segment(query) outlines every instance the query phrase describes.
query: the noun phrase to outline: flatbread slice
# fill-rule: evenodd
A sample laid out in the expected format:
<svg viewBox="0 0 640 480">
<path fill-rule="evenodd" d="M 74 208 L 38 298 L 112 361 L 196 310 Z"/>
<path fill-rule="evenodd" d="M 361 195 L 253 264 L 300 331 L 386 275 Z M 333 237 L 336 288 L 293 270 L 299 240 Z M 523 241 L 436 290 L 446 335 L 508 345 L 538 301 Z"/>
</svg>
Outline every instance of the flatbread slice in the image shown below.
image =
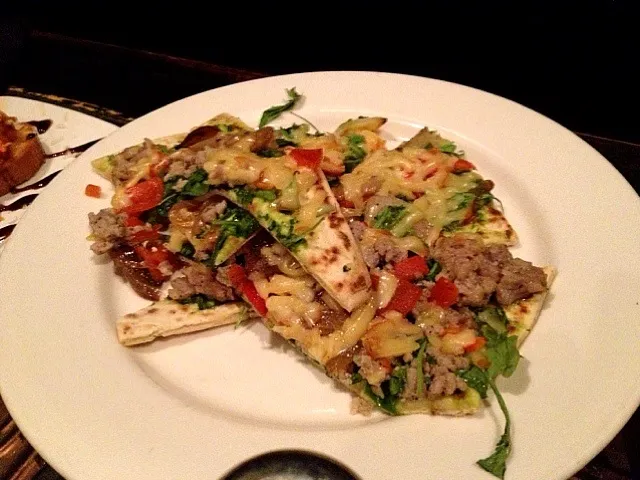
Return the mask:
<svg viewBox="0 0 640 480">
<path fill-rule="evenodd" d="M 517 346 L 522 344 L 533 328 L 541 312 L 552 283 L 555 278 L 557 271 L 553 266 L 545 266 L 543 269 L 547 277 L 547 290 L 541 293 L 535 294 L 530 297 L 516 302 L 510 305 L 502 307 L 508 320 L 508 327 L 510 334 L 518 336 Z"/>
<path fill-rule="evenodd" d="M 183 334 L 241 322 L 249 319 L 250 311 L 245 305 L 239 302 L 220 305 L 210 308 L 200 310 L 196 304 L 182 304 L 169 300 L 161 300 L 134 313 L 127 314 L 117 320 L 116 326 L 118 339 L 123 346 L 133 346 L 151 342 L 158 338 Z"/>
</svg>

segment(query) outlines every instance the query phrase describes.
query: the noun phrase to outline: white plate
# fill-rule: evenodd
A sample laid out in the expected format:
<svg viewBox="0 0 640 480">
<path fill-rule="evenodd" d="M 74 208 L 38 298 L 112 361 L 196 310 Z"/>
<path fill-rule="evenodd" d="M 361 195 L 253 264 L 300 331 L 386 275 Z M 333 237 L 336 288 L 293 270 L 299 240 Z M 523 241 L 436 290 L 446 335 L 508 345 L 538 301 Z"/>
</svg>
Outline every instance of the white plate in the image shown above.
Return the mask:
<svg viewBox="0 0 640 480">
<path fill-rule="evenodd" d="M 115 131 L 117 127 L 103 120 L 69 109 L 52 104 L 24 98 L 9 96 L 0 96 L 0 110 L 11 116 L 17 117 L 18 121 L 51 120 L 53 124 L 45 133 L 39 136 L 44 149 L 47 154 L 60 152 L 72 147 L 78 146 L 105 136 Z M 77 155 L 65 155 L 48 159 L 32 178 L 26 181 L 22 186 L 34 184 L 53 173 L 64 169 Z M 27 209 L 23 209 L 12 212 L 0 212 L 0 228 L 17 223 Z M 0 204 L 7 205 L 22 197 L 42 192 L 42 190 L 32 190 L 15 194 L 10 193 L 0 197 Z M 0 241 L 0 252 L 4 246 L 4 242 Z"/>
<path fill-rule="evenodd" d="M 491 452 L 503 425 L 495 400 L 484 412 L 470 418 L 350 416 L 350 397 L 258 325 L 247 328 L 226 328 L 159 342 L 137 350 L 120 347 L 114 333 L 115 318 L 144 304 L 113 273 L 110 265 L 94 260 L 85 239 L 88 229 L 86 214 L 109 204 L 83 195 L 84 185 L 99 182 L 88 161 L 142 140 L 185 130 L 224 110 L 255 124 L 264 108 L 282 101 L 285 88 L 295 86 L 308 97 L 300 113 L 323 129 L 333 128 L 342 120 L 362 114 L 379 114 L 390 118 L 383 130 L 397 139 L 406 138 L 426 124 L 456 141 L 487 178 L 491 178 L 523 243 L 516 253 L 539 264 L 554 264 L 559 270 L 548 304 L 522 350 L 524 358 L 513 377 L 499 382 L 512 415 L 514 450 L 507 469 L 507 479 L 566 479 L 605 446 L 635 410 L 640 400 L 639 323 L 640 261 L 640 201 L 633 190 L 604 158 L 567 130 L 544 117 L 510 101 L 467 87 L 423 78 L 379 73 L 331 72 L 274 77 L 216 89 L 173 103 L 125 126 L 81 156 L 36 201 L 14 233 L 0 262 L 0 365 L 0 386 L 9 410 L 35 448 L 69 480 L 106 479 L 217 478 L 248 457 L 276 449 L 293 448 L 317 451 L 341 461 L 364 479 L 434 478 L 493 478 L 473 463 Z"/>
</svg>

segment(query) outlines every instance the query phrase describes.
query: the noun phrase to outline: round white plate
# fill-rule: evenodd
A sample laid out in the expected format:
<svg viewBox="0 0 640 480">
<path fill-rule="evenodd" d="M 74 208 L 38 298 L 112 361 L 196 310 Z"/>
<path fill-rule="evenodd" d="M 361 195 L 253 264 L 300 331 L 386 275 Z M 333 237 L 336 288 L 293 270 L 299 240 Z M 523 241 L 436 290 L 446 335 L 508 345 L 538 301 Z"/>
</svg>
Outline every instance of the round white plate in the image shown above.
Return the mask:
<svg viewBox="0 0 640 480">
<path fill-rule="evenodd" d="M 11 96 L 0 96 L 0 110 L 22 122 L 44 120 L 52 120 L 51 127 L 39 137 L 44 149 L 47 154 L 61 152 L 71 147 L 75 147 L 103 137 L 115 131 L 117 127 L 105 121 L 64 107 L 35 100 Z M 31 179 L 27 180 L 22 186 L 29 186 L 64 168 L 74 159 L 76 155 L 63 155 L 58 157 L 48 159 Z M 7 227 L 18 222 L 26 210 L 26 208 L 11 212 L 0 212 L 0 228 Z M 0 197 L 0 204 L 7 205 L 25 196 L 41 193 L 43 190 L 31 190 L 15 194 L 9 193 Z M 5 245 L 0 239 L 0 253 Z"/>
<path fill-rule="evenodd" d="M 514 449 L 507 468 L 507 479 L 566 479 L 606 445 L 637 407 L 640 399 L 640 321 L 640 249 L 639 245 L 640 201 L 632 189 L 605 159 L 569 131 L 542 116 L 508 100 L 459 85 L 422 78 L 380 73 L 330 72 L 273 77 L 212 90 L 168 105 L 127 125 L 82 155 L 39 197 L 16 230 L 0 260 L 0 387 L 10 412 L 34 447 L 68 480 L 113 479 L 217 478 L 249 457 L 277 449 L 307 449 L 335 458 L 366 480 L 405 479 L 493 478 L 473 463 L 491 452 L 504 423 L 495 401 L 480 414 L 468 418 L 357 416 L 349 415 L 350 397 L 259 325 L 213 330 L 128 350 L 117 343 L 114 328 L 116 317 L 146 304 L 115 276 L 109 263 L 94 260 L 88 246 L 87 213 L 108 206 L 109 186 L 90 171 L 89 160 L 141 141 L 186 130 L 224 110 L 256 125 L 262 110 L 283 100 L 285 88 L 295 87 L 307 97 L 299 112 L 322 129 L 334 129 L 342 120 L 359 115 L 383 115 L 390 119 L 384 129 L 389 139 L 402 140 L 426 124 L 457 142 L 484 176 L 496 181 L 496 191 L 522 241 L 515 253 L 537 264 L 554 264 L 560 271 L 539 322 L 522 349 L 523 360 L 513 377 L 498 381 L 512 415 Z M 107 193 L 99 201 L 82 195 L 86 183 L 100 183 Z M 288 114 L 281 123 L 301 122 Z"/>
</svg>

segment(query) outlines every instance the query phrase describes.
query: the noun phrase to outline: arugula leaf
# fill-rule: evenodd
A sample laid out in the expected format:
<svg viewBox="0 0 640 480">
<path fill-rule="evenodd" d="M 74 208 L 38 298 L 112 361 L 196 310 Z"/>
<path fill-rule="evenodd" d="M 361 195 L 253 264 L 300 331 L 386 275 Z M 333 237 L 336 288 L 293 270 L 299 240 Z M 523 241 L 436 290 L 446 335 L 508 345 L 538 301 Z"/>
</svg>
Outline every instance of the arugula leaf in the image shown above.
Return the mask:
<svg viewBox="0 0 640 480">
<path fill-rule="evenodd" d="M 397 206 L 389 205 L 379 212 L 375 217 L 373 226 L 376 228 L 389 230 L 393 228 L 406 214 L 406 208 L 402 206 Z"/>
<path fill-rule="evenodd" d="M 227 233 L 231 236 L 238 237 L 247 238 L 259 228 L 258 222 L 245 210 L 233 205 L 228 205 L 222 215 L 211 223 L 213 225 L 217 225 L 221 226 L 221 233 Z"/>
<path fill-rule="evenodd" d="M 441 264 L 439 262 L 432 258 L 427 261 L 428 270 L 428 274 L 424 277 L 428 281 L 435 281 L 435 277 L 441 272 L 442 268 Z"/>
<path fill-rule="evenodd" d="M 455 193 L 452 197 L 448 198 L 456 203 L 456 207 L 451 211 L 458 211 L 468 207 L 471 203 L 471 202 L 475 201 L 476 197 L 473 193 L 466 192 Z"/>
<path fill-rule="evenodd" d="M 263 157 L 269 158 L 280 157 L 284 155 L 284 153 L 278 149 L 266 148 L 257 152 L 257 155 Z"/>
<path fill-rule="evenodd" d="M 517 336 L 508 336 L 504 333 L 499 333 L 487 324 L 481 325 L 481 332 L 487 340 L 486 349 L 486 354 L 491 363 L 490 367 L 486 370 L 489 377 L 493 379 L 501 374 L 506 377 L 510 377 L 517 367 L 520 356 L 516 344 L 517 340 Z"/>
<path fill-rule="evenodd" d="M 285 90 L 289 99 L 285 103 L 281 105 L 273 106 L 263 112 L 259 124 L 259 128 L 263 127 L 280 116 L 284 112 L 292 109 L 302 97 L 296 90 L 294 86 L 293 88 Z"/>
<path fill-rule="evenodd" d="M 186 241 L 182 244 L 182 246 L 179 253 L 183 256 L 188 258 L 192 258 L 195 253 L 195 248 L 190 242 Z"/>
<path fill-rule="evenodd" d="M 196 304 L 199 310 L 203 310 L 212 308 L 217 305 L 216 301 L 203 294 L 196 294 L 177 301 L 182 304 Z"/>
<path fill-rule="evenodd" d="M 372 400 L 373 400 L 377 407 L 389 414 L 394 415 L 398 414 L 396 407 L 397 397 L 392 395 L 387 395 L 383 398 L 376 395 L 372 390 L 369 384 L 365 382 L 364 391 L 367 396 Z"/>
<path fill-rule="evenodd" d="M 406 383 L 407 377 L 407 366 L 399 366 L 394 369 L 391 376 L 389 380 L 389 393 L 392 395 L 396 395 L 400 394 L 403 390 Z"/>
<path fill-rule="evenodd" d="M 439 148 L 441 152 L 449 154 L 454 154 L 457 148 L 456 144 L 450 141 L 446 141 L 440 145 Z"/>
<path fill-rule="evenodd" d="M 362 135 L 354 134 L 347 137 L 347 145 L 348 149 L 346 153 L 345 152 L 344 163 L 346 172 L 349 173 L 358 165 L 362 162 L 366 155 L 366 151 L 363 147 L 365 140 Z"/>
<path fill-rule="evenodd" d="M 502 307 L 496 306 L 488 306 L 476 314 L 477 321 L 482 324 L 487 324 L 497 332 L 500 333 L 507 333 L 508 319 Z"/>
<path fill-rule="evenodd" d="M 506 461 L 510 454 L 511 448 L 511 444 L 510 425 L 511 425 L 509 413 L 505 402 L 492 379 L 487 378 L 487 383 L 490 387 L 495 395 L 502 411 L 505 417 L 505 427 L 504 432 L 497 444 L 493 452 L 489 457 L 479 460 L 477 463 L 480 467 L 498 478 L 503 479 L 506 469 Z"/>
<path fill-rule="evenodd" d="M 206 182 L 208 178 L 208 173 L 203 169 L 198 169 L 187 179 L 187 183 L 183 187 L 180 193 L 183 195 L 196 197 L 203 195 L 209 191 L 210 185 Z"/>
<path fill-rule="evenodd" d="M 236 195 L 238 201 L 244 206 L 248 205 L 252 202 L 254 198 L 260 198 L 266 201 L 273 202 L 277 197 L 275 190 L 264 190 L 256 189 L 249 187 L 236 187 L 230 190 L 232 192 Z"/>
<path fill-rule="evenodd" d="M 483 399 L 487 397 L 487 390 L 488 386 L 486 373 L 481 369 L 473 364 L 469 369 L 465 370 L 459 370 L 456 374 L 466 382 L 468 386 L 476 390 L 480 395 Z"/>
<path fill-rule="evenodd" d="M 225 124 L 219 124 L 217 125 L 216 125 L 221 132 L 223 133 L 227 133 L 231 132 L 232 128 L 232 126 Z"/>
<path fill-rule="evenodd" d="M 452 232 L 462 227 L 463 225 L 461 221 L 457 220 L 455 220 L 443 226 L 442 231 L 445 232 Z"/>
<path fill-rule="evenodd" d="M 276 238 L 284 247 L 293 252 L 307 244 L 307 242 L 303 235 L 294 234 L 294 229 L 296 221 L 293 217 L 289 218 L 288 222 L 278 222 L 266 213 L 258 218 L 267 223 L 266 227 L 269 232 L 273 234 Z"/>
<path fill-rule="evenodd" d="M 425 351 L 427 342 L 426 339 L 422 339 L 419 343 L 420 343 L 420 348 L 418 354 L 416 358 L 417 368 L 417 383 L 416 388 L 419 398 L 423 398 L 425 396 L 426 390 L 424 375 L 424 365 Z"/>
<path fill-rule="evenodd" d="M 358 383 L 364 380 L 364 379 L 362 376 L 359 372 L 357 372 L 351 375 L 351 383 L 354 384 Z"/>
<path fill-rule="evenodd" d="M 223 214 L 210 224 L 220 226 L 220 232 L 211 255 L 209 258 L 209 263 L 216 261 L 218 254 L 225 244 L 229 237 L 244 238 L 250 237 L 253 233 L 259 229 L 259 224 L 248 212 L 234 205 L 228 205 Z"/>
</svg>

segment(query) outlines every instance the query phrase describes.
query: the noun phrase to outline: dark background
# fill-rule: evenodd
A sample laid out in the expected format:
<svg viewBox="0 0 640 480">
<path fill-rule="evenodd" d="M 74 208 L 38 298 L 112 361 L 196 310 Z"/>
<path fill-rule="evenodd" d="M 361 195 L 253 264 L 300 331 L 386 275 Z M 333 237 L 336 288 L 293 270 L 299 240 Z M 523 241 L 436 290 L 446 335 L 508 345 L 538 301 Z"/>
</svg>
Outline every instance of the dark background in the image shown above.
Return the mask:
<svg viewBox="0 0 640 480">
<path fill-rule="evenodd" d="M 492 2 L 383 2 L 334 3 L 264 2 L 257 7 L 239 3 L 220 2 L 208 4 L 206 9 L 183 2 L 164 7 L 157 3 L 133 13 L 130 5 L 115 3 L 87 3 L 64 9 L 64 2 L 26 2 L 14 7 L 1 21 L 0 87 L 13 85 L 97 103 L 134 117 L 187 95 L 228 83 L 229 79 L 212 68 L 212 64 L 232 69 L 233 79 L 249 79 L 259 74 L 276 74 L 302 71 L 347 69 L 401 72 L 443 79 L 472 86 L 513 99 L 548 116 L 575 131 L 631 141 L 640 142 L 639 122 L 633 116 L 638 105 L 640 78 L 637 65 L 639 41 L 637 13 L 631 2 L 613 0 L 598 2 L 561 3 L 560 7 L 542 3 L 515 2 L 505 5 Z"/>
</svg>

